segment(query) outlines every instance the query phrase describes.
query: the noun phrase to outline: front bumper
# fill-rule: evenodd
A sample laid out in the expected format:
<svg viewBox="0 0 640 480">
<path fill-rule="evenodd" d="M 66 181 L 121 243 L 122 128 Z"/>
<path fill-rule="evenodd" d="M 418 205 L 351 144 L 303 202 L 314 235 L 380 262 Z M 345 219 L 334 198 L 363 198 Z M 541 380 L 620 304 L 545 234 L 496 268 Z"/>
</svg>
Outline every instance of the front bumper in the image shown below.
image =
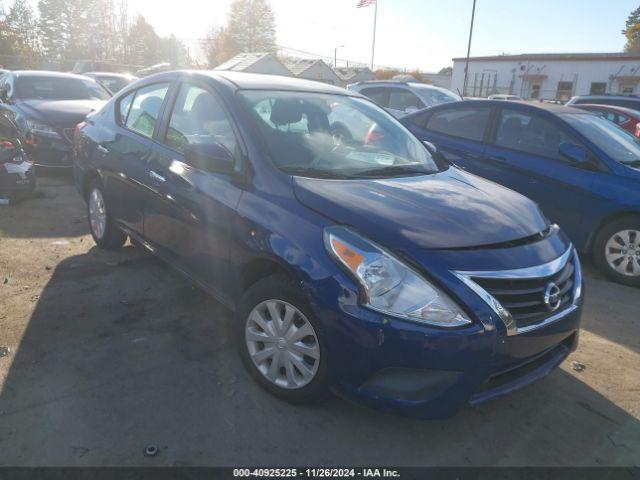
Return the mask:
<svg viewBox="0 0 640 480">
<path fill-rule="evenodd" d="M 32 158 L 37 166 L 46 167 L 68 168 L 72 167 L 71 146 L 69 142 L 62 138 L 56 139 L 45 137 L 36 137 L 34 145 L 29 152 Z"/>
<path fill-rule="evenodd" d="M 557 313 L 553 322 L 545 323 L 538 328 L 514 334 L 508 331 L 499 315 L 472 290 L 458 279 L 438 275 L 442 283 L 475 320 L 473 324 L 462 328 L 445 330 L 386 316 L 360 306 L 358 300 L 359 293 L 348 277 L 339 275 L 311 288 L 312 305 L 323 326 L 330 384 L 337 392 L 359 403 L 385 411 L 418 418 L 446 418 L 468 405 L 476 405 L 509 393 L 544 376 L 558 366 L 577 345 L 582 307 L 581 300 Z M 558 256 L 571 246 L 557 238 L 548 241 L 540 251 L 541 264 Z M 522 256 L 511 255 L 511 263 L 522 263 Z M 438 262 L 426 263 L 434 272 Z M 468 255 L 482 255 L 481 251 Z"/>
</svg>

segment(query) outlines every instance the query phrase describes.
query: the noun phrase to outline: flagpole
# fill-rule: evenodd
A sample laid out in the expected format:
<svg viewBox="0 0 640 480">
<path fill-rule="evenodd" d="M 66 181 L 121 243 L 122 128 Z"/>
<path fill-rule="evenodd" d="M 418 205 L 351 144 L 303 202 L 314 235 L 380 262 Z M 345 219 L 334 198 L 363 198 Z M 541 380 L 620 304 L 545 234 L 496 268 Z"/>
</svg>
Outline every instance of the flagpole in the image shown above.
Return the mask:
<svg viewBox="0 0 640 480">
<path fill-rule="evenodd" d="M 374 0 L 374 12 L 373 33 L 372 45 L 371 62 L 371 69 L 373 72 L 374 68 L 374 64 L 375 46 L 376 32 L 377 12 L 377 8 L 378 0 Z"/>
</svg>

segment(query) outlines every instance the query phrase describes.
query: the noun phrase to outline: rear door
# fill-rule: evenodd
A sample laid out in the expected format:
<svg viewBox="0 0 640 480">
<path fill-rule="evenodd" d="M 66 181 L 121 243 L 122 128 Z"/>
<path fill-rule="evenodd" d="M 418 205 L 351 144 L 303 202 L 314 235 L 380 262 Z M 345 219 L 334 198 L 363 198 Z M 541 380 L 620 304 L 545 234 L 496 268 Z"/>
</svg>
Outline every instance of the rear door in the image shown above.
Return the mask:
<svg viewBox="0 0 640 480">
<path fill-rule="evenodd" d="M 492 140 L 486 150 L 487 161 L 501 165 L 500 183 L 525 195 L 537 202 L 550 220 L 559 224 L 570 237 L 577 237 L 585 216 L 599 199 L 593 192 L 594 170 L 580 166 L 563 157 L 559 152 L 559 148 L 562 143 L 570 143 L 584 146 L 566 128 L 563 123 L 552 115 L 541 112 L 503 107 L 498 111 Z"/>
<path fill-rule="evenodd" d="M 150 162 L 151 174 L 154 178 L 153 200 L 145 204 L 145 236 L 169 261 L 206 286 L 224 302 L 232 295 L 229 279 L 229 255 L 233 221 L 237 205 L 242 193 L 242 169 L 243 149 L 237 129 L 221 98 L 207 85 L 190 80 L 179 84 L 154 145 Z M 233 174 L 216 173 L 205 164 L 197 167 L 187 164 L 184 153 L 188 145 L 214 143 L 224 146 L 236 159 L 236 170 Z"/>
<path fill-rule="evenodd" d="M 444 156 L 448 160 L 465 170 L 494 180 L 499 174 L 491 163 L 484 161 L 485 141 L 488 135 L 490 123 L 494 109 L 491 105 L 482 105 L 476 104 L 466 105 L 460 103 L 454 105 L 436 108 L 414 118 L 410 128 L 421 140 L 427 140 L 433 143 Z"/>
</svg>

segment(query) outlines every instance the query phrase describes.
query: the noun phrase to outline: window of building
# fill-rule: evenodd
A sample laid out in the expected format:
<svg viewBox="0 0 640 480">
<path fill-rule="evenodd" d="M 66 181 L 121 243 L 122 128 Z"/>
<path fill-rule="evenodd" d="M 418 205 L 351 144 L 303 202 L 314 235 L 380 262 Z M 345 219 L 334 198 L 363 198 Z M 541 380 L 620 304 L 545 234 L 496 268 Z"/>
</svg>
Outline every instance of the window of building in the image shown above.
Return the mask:
<svg viewBox="0 0 640 480">
<path fill-rule="evenodd" d="M 590 88 L 590 95 L 601 95 L 606 93 L 607 83 L 605 82 L 592 82 Z"/>
<path fill-rule="evenodd" d="M 569 81 L 559 81 L 558 83 L 556 99 L 560 100 L 569 100 L 573 94 L 573 82 Z"/>
</svg>

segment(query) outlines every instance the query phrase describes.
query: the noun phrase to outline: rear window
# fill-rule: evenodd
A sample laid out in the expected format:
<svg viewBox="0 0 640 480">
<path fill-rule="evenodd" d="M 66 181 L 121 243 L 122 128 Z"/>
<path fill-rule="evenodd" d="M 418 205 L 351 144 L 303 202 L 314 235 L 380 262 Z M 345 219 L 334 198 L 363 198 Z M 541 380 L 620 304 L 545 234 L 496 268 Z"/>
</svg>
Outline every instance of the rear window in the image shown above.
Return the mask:
<svg viewBox="0 0 640 480">
<path fill-rule="evenodd" d="M 491 111 L 489 107 L 483 107 L 469 106 L 461 108 L 450 108 L 434 112 L 427 122 L 426 129 L 436 132 L 476 141 L 483 141 L 486 128 L 489 121 Z"/>
<path fill-rule="evenodd" d="M 22 99 L 63 100 L 106 100 L 112 96 L 105 88 L 95 81 L 91 79 L 84 79 L 69 77 L 44 76 L 40 77 L 34 76 L 27 76 L 25 77 L 17 77 L 15 84 L 16 97 Z"/>
</svg>

